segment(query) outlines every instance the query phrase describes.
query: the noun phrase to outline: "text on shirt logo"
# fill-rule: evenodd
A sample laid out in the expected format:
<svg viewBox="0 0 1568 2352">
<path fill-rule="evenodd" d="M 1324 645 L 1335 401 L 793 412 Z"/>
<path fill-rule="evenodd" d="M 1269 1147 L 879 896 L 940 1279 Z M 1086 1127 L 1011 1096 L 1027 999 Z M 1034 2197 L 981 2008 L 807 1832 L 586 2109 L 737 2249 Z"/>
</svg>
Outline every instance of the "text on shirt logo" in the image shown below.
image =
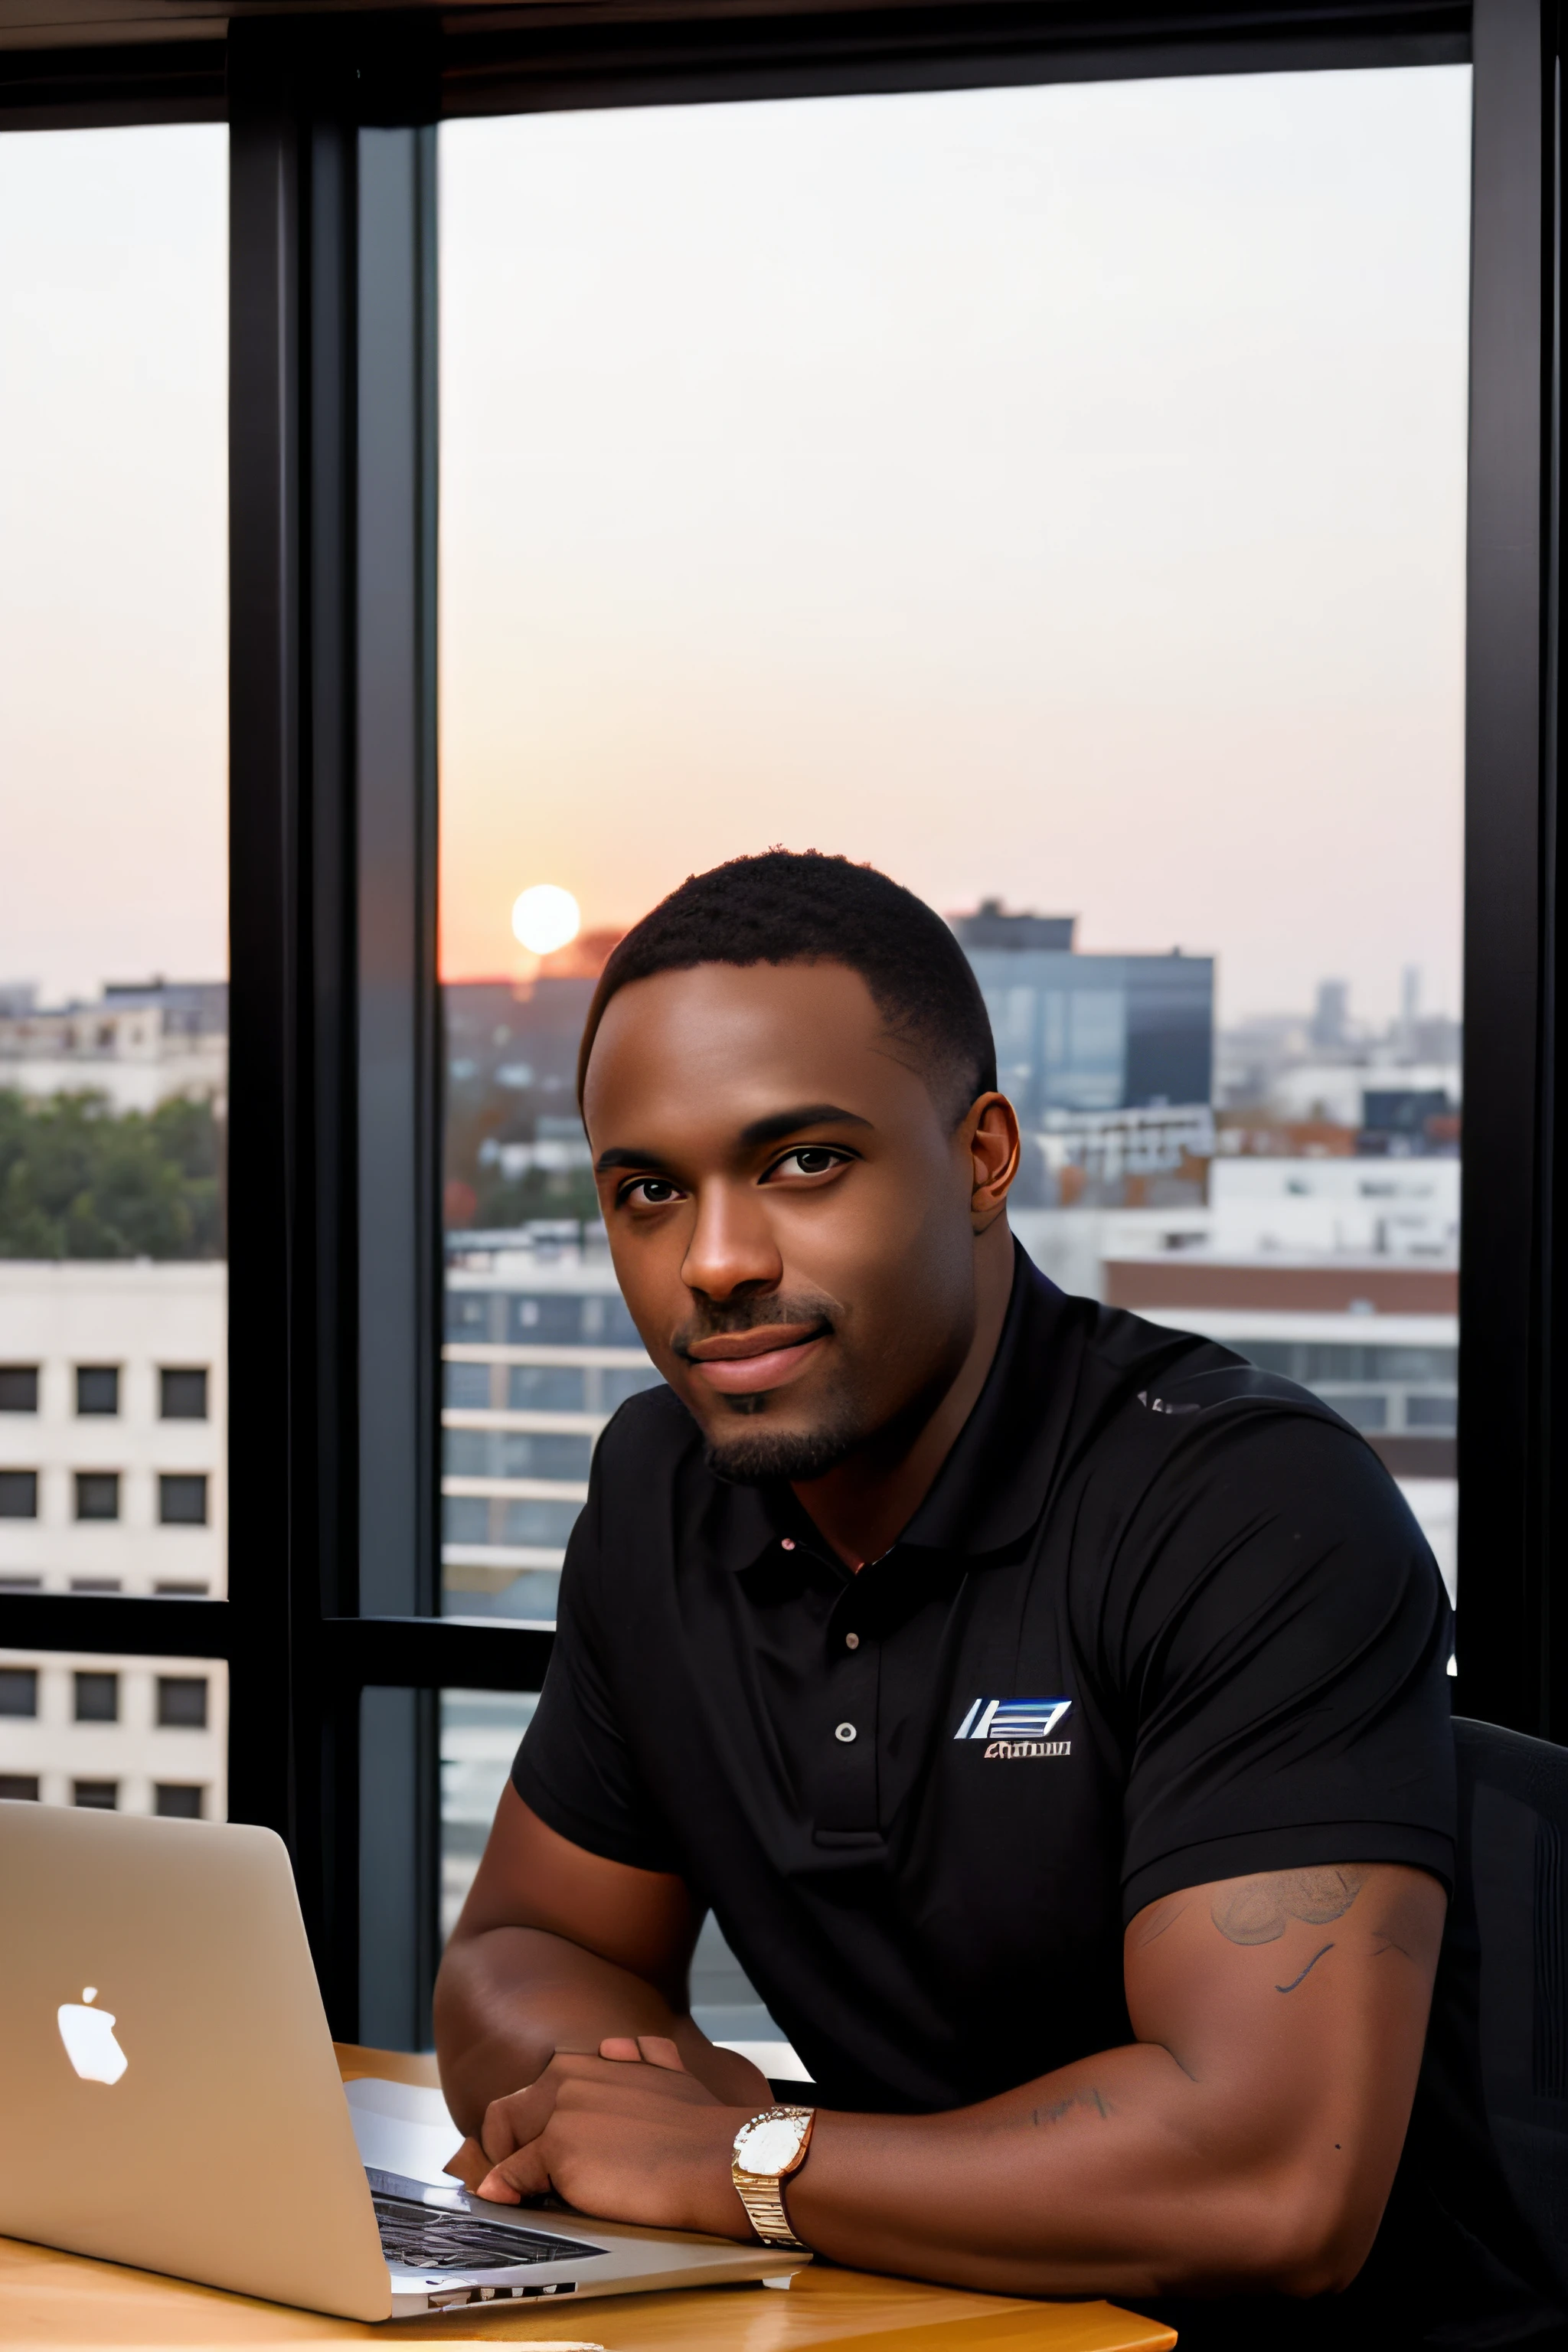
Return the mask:
<svg viewBox="0 0 1568 2352">
<path fill-rule="evenodd" d="M 975 1699 L 953 1737 L 959 1741 L 983 1741 L 984 1760 L 1018 1760 L 1028 1758 L 1070 1756 L 1071 1740 L 1053 1738 L 1052 1734 L 1070 1709 L 1070 1698 Z"/>
</svg>

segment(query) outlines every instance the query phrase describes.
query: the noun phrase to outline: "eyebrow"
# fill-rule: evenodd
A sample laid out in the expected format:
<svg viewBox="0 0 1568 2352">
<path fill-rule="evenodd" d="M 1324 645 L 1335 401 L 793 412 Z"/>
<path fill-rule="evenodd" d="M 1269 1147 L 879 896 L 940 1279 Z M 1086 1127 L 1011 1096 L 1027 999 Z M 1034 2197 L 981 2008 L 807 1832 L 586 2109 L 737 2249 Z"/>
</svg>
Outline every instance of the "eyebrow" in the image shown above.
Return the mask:
<svg viewBox="0 0 1568 2352">
<path fill-rule="evenodd" d="M 839 1106 L 820 1103 L 787 1108 L 752 1122 L 741 1131 L 739 1140 L 744 1148 L 766 1146 L 807 1127 L 830 1124 L 868 1128 L 872 1122 Z M 597 1173 L 622 1168 L 646 1168 L 661 1164 L 662 1153 L 628 1147 L 608 1147 L 595 1162 Z"/>
<path fill-rule="evenodd" d="M 781 1139 L 804 1127 L 828 1124 L 848 1125 L 868 1129 L 872 1122 L 838 1106 L 821 1103 L 799 1107 L 774 1113 L 752 1122 L 741 1131 L 740 1141 L 745 1147 L 763 1146 Z"/>
</svg>

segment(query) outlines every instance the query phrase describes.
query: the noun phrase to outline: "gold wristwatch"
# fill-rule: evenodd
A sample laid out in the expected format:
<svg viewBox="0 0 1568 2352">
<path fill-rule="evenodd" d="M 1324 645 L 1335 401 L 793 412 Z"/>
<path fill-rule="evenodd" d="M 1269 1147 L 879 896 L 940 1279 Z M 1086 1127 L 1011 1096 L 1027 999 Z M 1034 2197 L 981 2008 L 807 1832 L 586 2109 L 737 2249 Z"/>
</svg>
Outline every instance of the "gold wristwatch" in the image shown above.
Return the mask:
<svg viewBox="0 0 1568 2352">
<path fill-rule="evenodd" d="M 792 2231 L 783 2200 L 783 2181 L 805 2163 L 815 2120 L 815 2109 L 780 2105 L 764 2109 L 741 2127 L 733 2142 L 732 2179 L 756 2235 L 766 2243 L 800 2251 L 808 2251 Z"/>
</svg>

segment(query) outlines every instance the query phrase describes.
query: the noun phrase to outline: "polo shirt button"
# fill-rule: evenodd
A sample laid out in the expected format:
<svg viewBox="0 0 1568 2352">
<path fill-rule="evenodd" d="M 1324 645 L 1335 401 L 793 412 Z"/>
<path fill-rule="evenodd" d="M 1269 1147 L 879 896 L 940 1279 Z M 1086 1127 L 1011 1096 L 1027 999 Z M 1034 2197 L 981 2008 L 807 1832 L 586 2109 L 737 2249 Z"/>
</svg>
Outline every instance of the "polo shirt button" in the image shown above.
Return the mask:
<svg viewBox="0 0 1568 2352">
<path fill-rule="evenodd" d="M 795 1539 L 785 1538 L 781 1539 L 781 1548 L 786 1551 L 792 1551 L 796 1548 Z"/>
<path fill-rule="evenodd" d="M 858 1633 L 851 1632 L 846 1634 L 846 1645 L 851 1652 L 858 1648 L 860 1638 Z"/>
<path fill-rule="evenodd" d="M 836 1727 L 835 1737 L 840 1743 L 848 1744 L 854 1741 L 858 1736 L 856 1727 L 849 1722 L 842 1722 Z"/>
</svg>

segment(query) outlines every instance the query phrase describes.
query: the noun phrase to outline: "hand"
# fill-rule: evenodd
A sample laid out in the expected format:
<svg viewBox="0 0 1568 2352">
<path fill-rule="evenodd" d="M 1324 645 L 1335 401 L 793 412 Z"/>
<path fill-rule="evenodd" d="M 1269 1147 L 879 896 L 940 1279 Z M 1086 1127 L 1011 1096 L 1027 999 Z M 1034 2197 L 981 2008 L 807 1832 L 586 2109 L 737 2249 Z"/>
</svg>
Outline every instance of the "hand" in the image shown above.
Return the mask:
<svg viewBox="0 0 1568 2352">
<path fill-rule="evenodd" d="M 732 2184 L 730 2166 L 733 2136 L 755 2109 L 726 2107 L 686 2070 L 673 2042 L 661 2036 L 606 2038 L 596 2055 L 558 2052 L 535 2084 L 490 2104 L 478 2144 L 468 2139 L 446 2168 L 491 2201 L 512 2203 L 552 2190 L 581 2212 L 650 2226 L 684 2228 L 745 2240 L 752 2233 Z"/>
</svg>

